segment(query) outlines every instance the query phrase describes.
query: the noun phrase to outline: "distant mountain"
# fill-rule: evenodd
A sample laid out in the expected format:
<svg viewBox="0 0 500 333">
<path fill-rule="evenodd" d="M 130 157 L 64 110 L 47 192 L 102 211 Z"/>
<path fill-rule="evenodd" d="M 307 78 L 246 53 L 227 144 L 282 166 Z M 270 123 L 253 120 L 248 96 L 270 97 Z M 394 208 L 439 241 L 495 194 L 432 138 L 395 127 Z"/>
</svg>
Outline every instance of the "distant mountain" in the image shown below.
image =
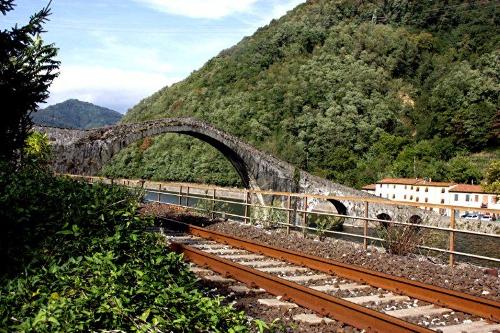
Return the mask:
<svg viewBox="0 0 500 333">
<path fill-rule="evenodd" d="M 64 102 L 50 106 L 31 115 L 34 124 L 48 126 L 71 128 L 86 129 L 106 126 L 116 124 L 122 118 L 122 114 L 115 111 L 86 102 L 83 102 L 75 99 L 71 99 Z"/>
</svg>

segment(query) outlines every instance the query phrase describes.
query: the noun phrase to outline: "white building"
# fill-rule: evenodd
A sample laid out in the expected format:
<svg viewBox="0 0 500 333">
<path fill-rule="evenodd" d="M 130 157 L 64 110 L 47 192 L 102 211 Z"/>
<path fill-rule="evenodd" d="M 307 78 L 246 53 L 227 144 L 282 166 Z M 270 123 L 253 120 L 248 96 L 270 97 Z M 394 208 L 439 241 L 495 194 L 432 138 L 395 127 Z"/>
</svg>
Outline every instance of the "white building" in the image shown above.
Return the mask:
<svg viewBox="0 0 500 333">
<path fill-rule="evenodd" d="M 491 193 L 487 193 L 483 191 L 481 185 L 456 184 L 449 182 L 434 182 L 430 180 L 421 179 L 397 178 L 385 178 L 375 184 L 368 185 L 363 188 L 366 192 L 374 194 L 380 197 L 392 200 L 418 203 L 441 204 L 470 207 L 472 209 L 465 213 L 475 213 L 474 208 L 485 208 L 500 209 L 500 203 L 497 199 L 498 195 Z M 449 215 L 449 210 L 435 208 L 433 209 L 444 215 Z M 375 185 L 375 192 L 369 191 Z"/>
<path fill-rule="evenodd" d="M 498 199 L 498 195 L 496 194 L 484 192 L 480 185 L 459 184 L 454 186 L 449 190 L 450 198 L 450 204 L 454 205 L 465 206 L 473 208 L 483 208 L 500 209 L 500 203 Z"/>
</svg>

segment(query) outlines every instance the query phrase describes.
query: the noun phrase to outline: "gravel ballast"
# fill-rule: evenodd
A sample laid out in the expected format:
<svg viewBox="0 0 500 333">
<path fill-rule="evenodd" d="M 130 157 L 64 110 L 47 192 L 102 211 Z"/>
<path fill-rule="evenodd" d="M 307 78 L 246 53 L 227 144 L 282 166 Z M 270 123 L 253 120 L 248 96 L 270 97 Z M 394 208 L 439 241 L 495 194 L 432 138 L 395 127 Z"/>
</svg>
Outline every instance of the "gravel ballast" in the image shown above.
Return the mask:
<svg viewBox="0 0 500 333">
<path fill-rule="evenodd" d="M 205 218 L 191 215 L 180 209 L 173 209 L 169 206 L 156 204 L 147 204 L 143 210 L 145 214 L 161 217 L 169 217 L 186 223 L 203 224 L 205 228 L 254 241 L 263 244 L 296 251 L 315 256 L 337 260 L 344 263 L 357 265 L 369 269 L 445 288 L 450 289 L 493 300 L 500 301 L 500 277 L 485 273 L 485 268 L 469 264 L 461 263 L 452 268 L 447 265 L 433 262 L 424 256 L 414 255 L 401 256 L 389 254 L 378 248 L 371 247 L 368 251 L 363 250 L 361 245 L 343 240 L 327 238 L 323 241 L 311 238 L 306 238 L 299 232 L 292 232 L 288 234 L 282 229 L 267 230 L 261 227 L 230 221 L 209 221 Z"/>
</svg>

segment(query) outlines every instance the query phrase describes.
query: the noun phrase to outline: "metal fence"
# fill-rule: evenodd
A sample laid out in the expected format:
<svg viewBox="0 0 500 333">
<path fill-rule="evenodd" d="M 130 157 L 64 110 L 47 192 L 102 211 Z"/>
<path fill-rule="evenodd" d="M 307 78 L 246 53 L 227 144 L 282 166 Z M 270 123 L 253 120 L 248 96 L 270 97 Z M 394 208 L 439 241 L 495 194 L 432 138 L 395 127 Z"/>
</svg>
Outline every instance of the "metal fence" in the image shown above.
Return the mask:
<svg viewBox="0 0 500 333">
<path fill-rule="evenodd" d="M 269 222 L 265 219 L 273 219 L 273 214 L 279 211 L 280 219 L 271 222 L 286 229 L 288 234 L 291 230 L 300 230 L 304 233 L 311 232 L 347 236 L 361 239 L 365 250 L 372 244 L 386 242 L 383 238 L 369 235 L 370 224 L 375 228 L 381 225 L 395 225 L 406 226 L 442 232 L 448 234 L 447 248 L 419 245 L 421 249 L 449 255 L 448 261 L 452 267 L 455 263 L 456 256 L 460 256 L 493 262 L 498 265 L 500 258 L 456 251 L 456 238 L 457 234 L 486 237 L 491 239 L 496 247 L 500 249 L 500 234 L 487 233 L 476 231 L 457 229 L 456 224 L 456 212 L 465 211 L 470 211 L 472 207 L 393 201 L 371 197 L 334 196 L 297 193 L 251 190 L 247 189 L 229 188 L 187 183 L 163 182 L 154 182 L 141 180 L 121 179 L 111 179 L 98 177 L 67 175 L 90 182 L 101 182 L 143 189 L 152 197 L 147 200 L 153 202 L 165 203 L 169 205 L 203 212 L 211 217 L 222 216 L 248 223 Z M 444 209 L 452 211 L 449 217 L 449 227 L 442 227 L 417 223 L 368 217 L 369 206 L 374 204 L 379 204 L 392 206 L 429 209 Z M 312 200 L 319 200 L 323 201 L 334 200 L 364 204 L 364 216 L 309 210 L 308 203 Z M 362 234 L 350 232 L 323 229 L 310 226 L 308 220 L 313 216 L 327 216 L 362 221 L 362 225 L 353 227 L 362 229 Z M 477 211 L 500 215 L 500 209 L 473 208 Z M 237 205 L 241 207 L 241 213 L 229 212 L 226 205 Z M 176 202 L 166 203 L 160 199 L 165 195 L 177 198 Z M 266 197 L 273 199 L 266 202 L 278 202 L 278 205 L 264 204 Z M 255 213 L 263 210 L 268 216 L 260 216 Z M 203 205 L 199 202 L 209 203 Z"/>
</svg>

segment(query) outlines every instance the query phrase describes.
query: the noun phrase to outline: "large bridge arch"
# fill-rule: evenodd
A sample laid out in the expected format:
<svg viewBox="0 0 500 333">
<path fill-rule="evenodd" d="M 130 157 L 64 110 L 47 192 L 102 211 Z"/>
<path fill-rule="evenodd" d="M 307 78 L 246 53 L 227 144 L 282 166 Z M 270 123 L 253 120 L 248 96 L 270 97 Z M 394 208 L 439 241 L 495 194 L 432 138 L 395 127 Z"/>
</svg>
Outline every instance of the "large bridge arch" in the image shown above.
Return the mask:
<svg viewBox="0 0 500 333">
<path fill-rule="evenodd" d="M 294 191 L 292 180 L 286 176 L 291 172 L 290 166 L 285 164 L 280 165 L 280 161 L 269 155 L 261 152 L 232 136 L 198 120 L 187 118 L 169 118 L 135 124 L 126 124 L 79 132 L 78 138 L 73 141 L 56 141 L 54 149 L 57 156 L 54 167 L 57 172 L 90 175 L 96 175 L 102 168 L 109 161 L 121 150 L 133 143 L 142 139 L 168 133 L 173 133 L 191 136 L 209 144 L 222 153 L 231 163 L 239 175 L 245 187 L 253 189 L 273 189 L 281 191 Z"/>
<path fill-rule="evenodd" d="M 108 161 L 120 151 L 132 143 L 145 138 L 167 133 L 175 133 L 192 136 L 211 145 L 220 151 L 233 165 L 247 188 L 261 190 L 268 190 L 280 192 L 295 192 L 336 196 L 373 198 L 374 196 L 358 190 L 350 188 L 310 174 L 257 149 L 235 137 L 208 124 L 192 118 L 167 118 L 138 123 L 124 124 L 84 131 L 78 130 L 47 128 L 37 128 L 48 133 L 53 143 L 54 157 L 53 166 L 56 172 L 86 175 L 96 175 Z M 364 216 L 365 212 L 365 203 L 345 200 L 335 200 L 330 201 L 341 214 Z M 382 211 L 394 217 L 398 211 L 409 209 L 381 203 L 369 205 L 369 217 L 375 218 Z M 308 210 L 315 209 L 308 205 Z"/>
</svg>

